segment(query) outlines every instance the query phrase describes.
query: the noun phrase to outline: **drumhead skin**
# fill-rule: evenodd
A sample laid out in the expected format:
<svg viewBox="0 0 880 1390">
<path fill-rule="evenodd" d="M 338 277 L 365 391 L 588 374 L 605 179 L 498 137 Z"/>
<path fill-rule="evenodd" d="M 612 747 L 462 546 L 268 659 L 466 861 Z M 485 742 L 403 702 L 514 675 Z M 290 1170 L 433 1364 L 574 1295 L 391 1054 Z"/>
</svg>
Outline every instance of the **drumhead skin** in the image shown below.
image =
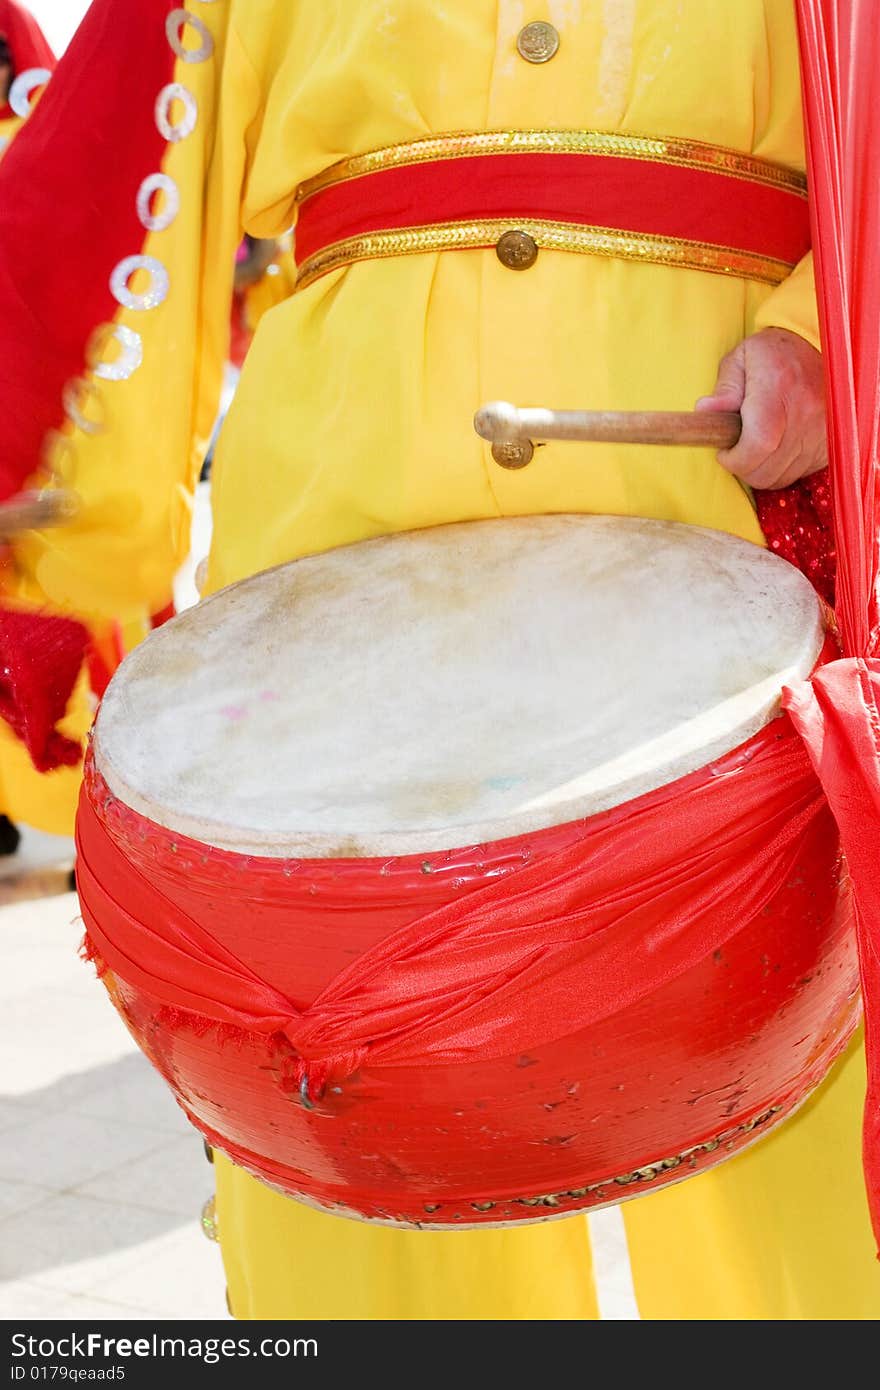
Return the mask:
<svg viewBox="0 0 880 1390">
<path fill-rule="evenodd" d="M 824 641 L 823 607 L 806 578 L 771 553 L 725 534 L 661 521 L 583 516 L 546 516 L 460 524 L 375 540 L 296 561 L 224 590 L 160 629 L 127 657 L 102 702 L 94 738 L 95 765 L 117 798 L 160 825 L 218 848 L 274 857 L 347 858 L 417 853 L 509 837 L 593 815 L 696 770 L 746 740 L 777 714 L 782 687 L 812 671 Z"/>
</svg>

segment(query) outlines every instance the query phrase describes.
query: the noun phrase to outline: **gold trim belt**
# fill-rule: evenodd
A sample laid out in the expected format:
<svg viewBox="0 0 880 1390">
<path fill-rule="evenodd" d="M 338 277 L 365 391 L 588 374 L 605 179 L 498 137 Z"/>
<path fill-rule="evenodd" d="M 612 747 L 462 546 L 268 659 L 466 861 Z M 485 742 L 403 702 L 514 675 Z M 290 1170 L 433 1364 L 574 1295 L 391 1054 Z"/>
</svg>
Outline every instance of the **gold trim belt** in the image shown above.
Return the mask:
<svg viewBox="0 0 880 1390">
<path fill-rule="evenodd" d="M 776 284 L 786 277 L 809 248 L 810 232 L 805 176 L 786 167 L 720 147 L 689 141 L 573 131 L 511 131 L 437 136 L 380 149 L 341 161 L 299 187 L 296 244 L 300 290 L 328 272 L 362 260 L 454 249 L 496 248 L 503 263 L 517 270 L 532 264 L 540 248 L 606 256 L 707 271 Z"/>
</svg>

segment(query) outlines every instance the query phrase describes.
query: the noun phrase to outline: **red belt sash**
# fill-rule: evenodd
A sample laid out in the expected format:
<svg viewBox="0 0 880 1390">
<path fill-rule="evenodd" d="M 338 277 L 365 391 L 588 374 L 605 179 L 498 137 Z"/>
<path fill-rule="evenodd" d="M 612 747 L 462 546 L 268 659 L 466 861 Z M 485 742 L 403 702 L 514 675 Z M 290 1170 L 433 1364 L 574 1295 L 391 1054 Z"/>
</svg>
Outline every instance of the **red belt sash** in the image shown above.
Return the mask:
<svg viewBox="0 0 880 1390">
<path fill-rule="evenodd" d="M 810 247 L 810 229 L 805 175 L 778 164 L 700 142 L 572 131 L 525 131 L 432 137 L 378 150 L 339 162 L 299 187 L 296 241 L 299 289 L 337 268 L 362 260 L 450 249 L 492 248 L 510 230 L 526 231 L 537 247 L 697 269 L 775 284 L 785 278 Z"/>
</svg>

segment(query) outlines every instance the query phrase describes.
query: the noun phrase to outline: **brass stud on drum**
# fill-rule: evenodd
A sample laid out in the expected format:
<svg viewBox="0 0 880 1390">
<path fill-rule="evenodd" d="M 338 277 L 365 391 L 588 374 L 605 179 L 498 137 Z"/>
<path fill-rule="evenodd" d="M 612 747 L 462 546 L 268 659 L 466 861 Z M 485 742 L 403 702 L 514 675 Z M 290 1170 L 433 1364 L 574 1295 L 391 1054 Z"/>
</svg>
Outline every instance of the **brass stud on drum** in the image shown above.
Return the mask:
<svg viewBox="0 0 880 1390">
<path fill-rule="evenodd" d="M 491 450 L 494 461 L 500 466 L 508 470 L 514 471 L 524 468 L 531 462 L 534 455 L 534 447 L 531 441 L 527 441 L 499 443 L 493 445 Z"/>
</svg>

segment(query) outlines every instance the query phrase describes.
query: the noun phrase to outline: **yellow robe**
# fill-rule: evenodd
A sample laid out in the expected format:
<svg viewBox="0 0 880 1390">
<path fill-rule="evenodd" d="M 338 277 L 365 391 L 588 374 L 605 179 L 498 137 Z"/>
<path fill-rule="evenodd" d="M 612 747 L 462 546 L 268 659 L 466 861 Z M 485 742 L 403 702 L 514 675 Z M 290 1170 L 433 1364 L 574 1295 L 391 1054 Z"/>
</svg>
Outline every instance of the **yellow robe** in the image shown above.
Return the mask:
<svg viewBox="0 0 880 1390">
<path fill-rule="evenodd" d="M 143 334 L 145 364 L 128 383 L 99 386 L 105 433 L 70 439 L 84 510 L 70 531 L 29 538 L 15 548 L 23 590 L 86 611 L 117 614 L 152 588 L 160 598 L 185 547 L 191 490 L 217 395 L 228 316 L 228 274 L 241 231 L 275 238 L 294 223 L 296 185 L 344 156 L 434 133 L 561 128 L 679 136 L 728 146 L 800 168 L 805 163 L 792 0 L 543 0 L 536 14 L 519 0 L 192 0 L 191 10 L 213 38 L 213 55 L 204 63 L 178 63 L 176 78 L 196 96 L 199 117 L 192 135 L 168 148 L 164 166 L 182 191 L 182 208 L 171 229 L 149 234 L 144 250 L 169 268 L 172 293 L 150 314 L 118 316 Z M 719 358 L 746 334 L 768 324 L 790 328 L 818 342 L 809 259 L 776 289 L 719 275 L 544 250 L 527 273 L 511 274 L 490 251 L 475 250 L 369 262 L 335 272 L 265 314 L 220 441 L 214 472 L 215 537 L 208 571 L 211 590 L 291 557 L 381 533 L 455 520 L 550 511 L 630 513 L 689 521 L 761 540 L 750 497 L 709 453 L 552 444 L 524 472 L 501 472 L 471 429 L 473 411 L 489 398 L 567 406 L 685 409 L 712 387 Z M 854 1159 L 861 1059 L 857 1057 L 824 1100 L 754 1152 L 669 1193 L 639 1200 L 627 1210 L 641 1305 L 649 1317 L 822 1317 L 823 1266 L 833 1271 L 832 1316 L 867 1317 L 880 1311 L 880 1291 Z M 584 1218 L 513 1231 L 428 1235 L 375 1229 L 316 1214 L 276 1196 L 220 1160 L 218 1215 L 233 1307 L 239 1317 L 427 1318 L 589 1318 L 595 1309 Z M 547 64 L 528 63 L 516 52 L 516 33 L 535 17 L 555 23 L 561 46 Z M 777 1251 L 786 1278 L 747 1294 L 767 1249 Z M 846 1148 L 846 1181 L 811 1184 L 812 1172 L 832 1173 Z M 817 1202 L 832 1217 L 810 1222 Z"/>
</svg>

